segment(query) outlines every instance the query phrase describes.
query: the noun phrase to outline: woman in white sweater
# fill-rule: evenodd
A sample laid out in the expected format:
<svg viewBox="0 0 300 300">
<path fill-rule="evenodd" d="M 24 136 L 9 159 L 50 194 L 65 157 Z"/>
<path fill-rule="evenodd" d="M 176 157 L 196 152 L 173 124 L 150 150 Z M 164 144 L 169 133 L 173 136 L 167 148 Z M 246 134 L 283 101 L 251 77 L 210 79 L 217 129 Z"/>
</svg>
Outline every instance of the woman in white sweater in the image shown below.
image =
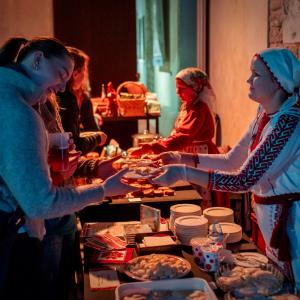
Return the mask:
<svg viewBox="0 0 300 300">
<path fill-rule="evenodd" d="M 279 266 L 286 276 L 295 281 L 298 291 L 300 291 L 300 201 L 300 121 L 299 97 L 300 77 L 300 62 L 288 49 L 267 49 L 254 56 L 251 65 L 251 75 L 247 82 L 250 86 L 249 97 L 260 104 L 257 116 L 239 142 L 227 155 L 193 155 L 168 152 L 160 155 L 157 159 L 161 159 L 167 164 L 174 164 L 164 167 L 164 173 L 153 181 L 157 183 L 168 185 L 180 179 L 186 179 L 191 182 L 215 190 L 223 191 L 242 192 L 249 191 L 253 193 L 256 204 L 257 219 L 266 243 L 266 252 L 268 257 Z"/>
<path fill-rule="evenodd" d="M 17 298 L 30 299 L 43 299 L 38 293 L 42 286 L 38 269 L 39 263 L 34 259 L 40 256 L 31 249 L 26 251 L 26 245 L 34 243 L 38 244 L 45 232 L 44 227 L 44 219 L 58 217 L 75 212 L 93 203 L 99 203 L 104 197 L 119 194 L 124 194 L 134 189 L 120 182 L 124 170 L 108 179 L 102 185 L 89 185 L 78 187 L 57 187 L 52 184 L 47 160 L 48 156 L 48 137 L 42 120 L 32 106 L 47 99 L 49 94 L 64 91 L 65 85 L 72 73 L 74 64 L 68 51 L 58 40 L 49 38 L 36 38 L 28 41 L 21 38 L 11 38 L 0 50 L 0 117 L 1 123 L 0 144 L 0 234 L 6 221 L 18 206 L 24 211 L 26 221 L 19 231 L 12 254 L 6 286 L 9 296 L 0 288 L 0 292 L 4 293 L 3 299 L 13 299 Z M 4 266 L 0 264 L 0 276 L 3 270 Z"/>
</svg>

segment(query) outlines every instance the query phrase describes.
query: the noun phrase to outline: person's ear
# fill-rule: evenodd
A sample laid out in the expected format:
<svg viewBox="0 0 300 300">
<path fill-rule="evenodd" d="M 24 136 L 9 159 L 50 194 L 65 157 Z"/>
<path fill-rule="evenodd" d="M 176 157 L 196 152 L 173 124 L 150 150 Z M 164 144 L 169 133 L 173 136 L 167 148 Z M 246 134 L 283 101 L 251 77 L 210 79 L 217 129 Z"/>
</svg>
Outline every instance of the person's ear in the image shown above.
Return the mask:
<svg viewBox="0 0 300 300">
<path fill-rule="evenodd" d="M 71 76 L 72 79 L 75 80 L 76 80 L 79 74 L 80 73 L 78 69 L 76 70 L 74 70 Z"/>
<path fill-rule="evenodd" d="M 36 51 L 35 53 L 34 51 L 33 58 L 32 67 L 34 71 L 38 71 L 40 68 L 41 62 L 44 56 L 43 52 L 41 51 Z"/>
</svg>

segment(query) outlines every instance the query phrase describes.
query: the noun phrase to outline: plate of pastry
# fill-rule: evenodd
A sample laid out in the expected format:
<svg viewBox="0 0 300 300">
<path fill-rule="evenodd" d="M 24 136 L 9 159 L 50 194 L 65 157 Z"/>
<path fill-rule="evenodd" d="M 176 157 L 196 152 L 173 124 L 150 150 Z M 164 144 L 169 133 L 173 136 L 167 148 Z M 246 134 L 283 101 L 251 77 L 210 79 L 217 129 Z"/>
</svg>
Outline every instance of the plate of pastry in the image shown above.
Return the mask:
<svg viewBox="0 0 300 300">
<path fill-rule="evenodd" d="M 157 168 L 149 166 L 138 166 L 128 171 L 123 177 L 123 178 L 131 180 L 142 179 L 148 179 L 156 177 L 159 173 L 159 172 L 157 169 Z"/>
<path fill-rule="evenodd" d="M 140 281 L 155 280 L 170 279 L 181 278 L 188 274 L 191 270 L 191 265 L 188 261 L 183 258 L 174 255 L 162 254 L 151 254 L 137 257 L 128 262 L 125 268 L 124 273 L 128 276 L 136 280 Z"/>
<path fill-rule="evenodd" d="M 239 297 L 249 297 L 270 296 L 277 293 L 281 290 L 283 283 L 284 277 L 280 271 L 271 264 L 267 264 L 259 268 L 257 267 L 245 267 L 230 265 L 222 265 L 219 269 L 215 276 L 216 283 L 222 290 L 226 292 L 230 291 L 234 296 Z"/>
<path fill-rule="evenodd" d="M 234 263 L 239 266 L 244 267 L 259 267 L 263 265 L 268 263 L 268 259 L 266 256 L 259 253 L 253 252 L 240 252 L 242 253 L 235 254 L 233 255 L 234 259 Z"/>
</svg>

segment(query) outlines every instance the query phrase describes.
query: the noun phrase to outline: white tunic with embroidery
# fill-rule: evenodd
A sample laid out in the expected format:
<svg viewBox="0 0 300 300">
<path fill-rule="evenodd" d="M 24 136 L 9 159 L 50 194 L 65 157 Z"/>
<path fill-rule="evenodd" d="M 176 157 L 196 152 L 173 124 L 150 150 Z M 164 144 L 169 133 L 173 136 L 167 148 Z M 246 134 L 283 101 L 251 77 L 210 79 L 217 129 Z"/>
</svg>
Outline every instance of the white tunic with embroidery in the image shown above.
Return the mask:
<svg viewBox="0 0 300 300">
<path fill-rule="evenodd" d="M 254 150 L 250 153 L 250 146 L 254 138 L 257 127 L 258 119 L 261 119 L 261 115 L 250 125 L 249 129 L 239 142 L 228 154 L 222 155 L 199 155 L 199 168 L 207 170 L 213 170 L 210 179 L 210 184 L 212 189 L 221 191 L 242 192 L 249 191 L 259 196 L 265 197 L 300 192 L 300 126 L 299 117 L 283 114 L 275 121 L 276 115 L 272 116 L 270 121 L 265 127 L 261 135 L 260 142 Z M 296 282 L 300 289 L 300 201 L 294 201 L 290 209 L 287 230 L 291 245 L 291 253 L 293 273 Z M 279 207 L 278 205 L 266 205 L 256 204 L 256 211 L 258 223 L 264 237 L 267 247 L 267 255 L 284 269 L 286 264 L 279 262 L 276 257 L 277 251 L 269 246 L 272 232 L 275 225 Z"/>
</svg>

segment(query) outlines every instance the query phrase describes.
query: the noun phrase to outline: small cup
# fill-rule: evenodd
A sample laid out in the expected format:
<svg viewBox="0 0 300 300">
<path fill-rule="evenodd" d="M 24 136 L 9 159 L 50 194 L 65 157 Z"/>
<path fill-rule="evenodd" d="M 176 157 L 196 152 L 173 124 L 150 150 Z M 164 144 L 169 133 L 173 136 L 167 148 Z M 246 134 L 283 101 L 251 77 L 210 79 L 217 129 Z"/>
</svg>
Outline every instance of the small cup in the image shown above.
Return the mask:
<svg viewBox="0 0 300 300">
<path fill-rule="evenodd" d="M 223 247 L 220 245 L 216 245 L 211 243 L 210 239 L 206 238 L 193 238 L 191 241 L 191 246 L 192 244 L 194 258 L 196 263 L 199 267 L 201 269 L 207 272 L 215 272 L 218 270 L 220 261 L 220 251 Z"/>
<path fill-rule="evenodd" d="M 219 249 L 214 247 L 203 247 L 202 249 L 203 253 L 204 265 L 204 270 L 208 272 L 215 272 L 218 270 L 220 262 L 219 257 Z"/>
<path fill-rule="evenodd" d="M 51 169 L 56 172 L 67 171 L 69 168 L 69 147 L 70 133 L 66 132 L 62 133 L 50 133 L 48 134 L 49 140 L 49 161 L 51 164 Z"/>
<path fill-rule="evenodd" d="M 194 259 L 196 264 L 202 269 L 204 269 L 204 260 L 202 248 L 204 245 L 208 245 L 210 242 L 211 241 L 207 238 L 197 237 L 191 239 L 190 243 L 192 247 Z"/>
</svg>

